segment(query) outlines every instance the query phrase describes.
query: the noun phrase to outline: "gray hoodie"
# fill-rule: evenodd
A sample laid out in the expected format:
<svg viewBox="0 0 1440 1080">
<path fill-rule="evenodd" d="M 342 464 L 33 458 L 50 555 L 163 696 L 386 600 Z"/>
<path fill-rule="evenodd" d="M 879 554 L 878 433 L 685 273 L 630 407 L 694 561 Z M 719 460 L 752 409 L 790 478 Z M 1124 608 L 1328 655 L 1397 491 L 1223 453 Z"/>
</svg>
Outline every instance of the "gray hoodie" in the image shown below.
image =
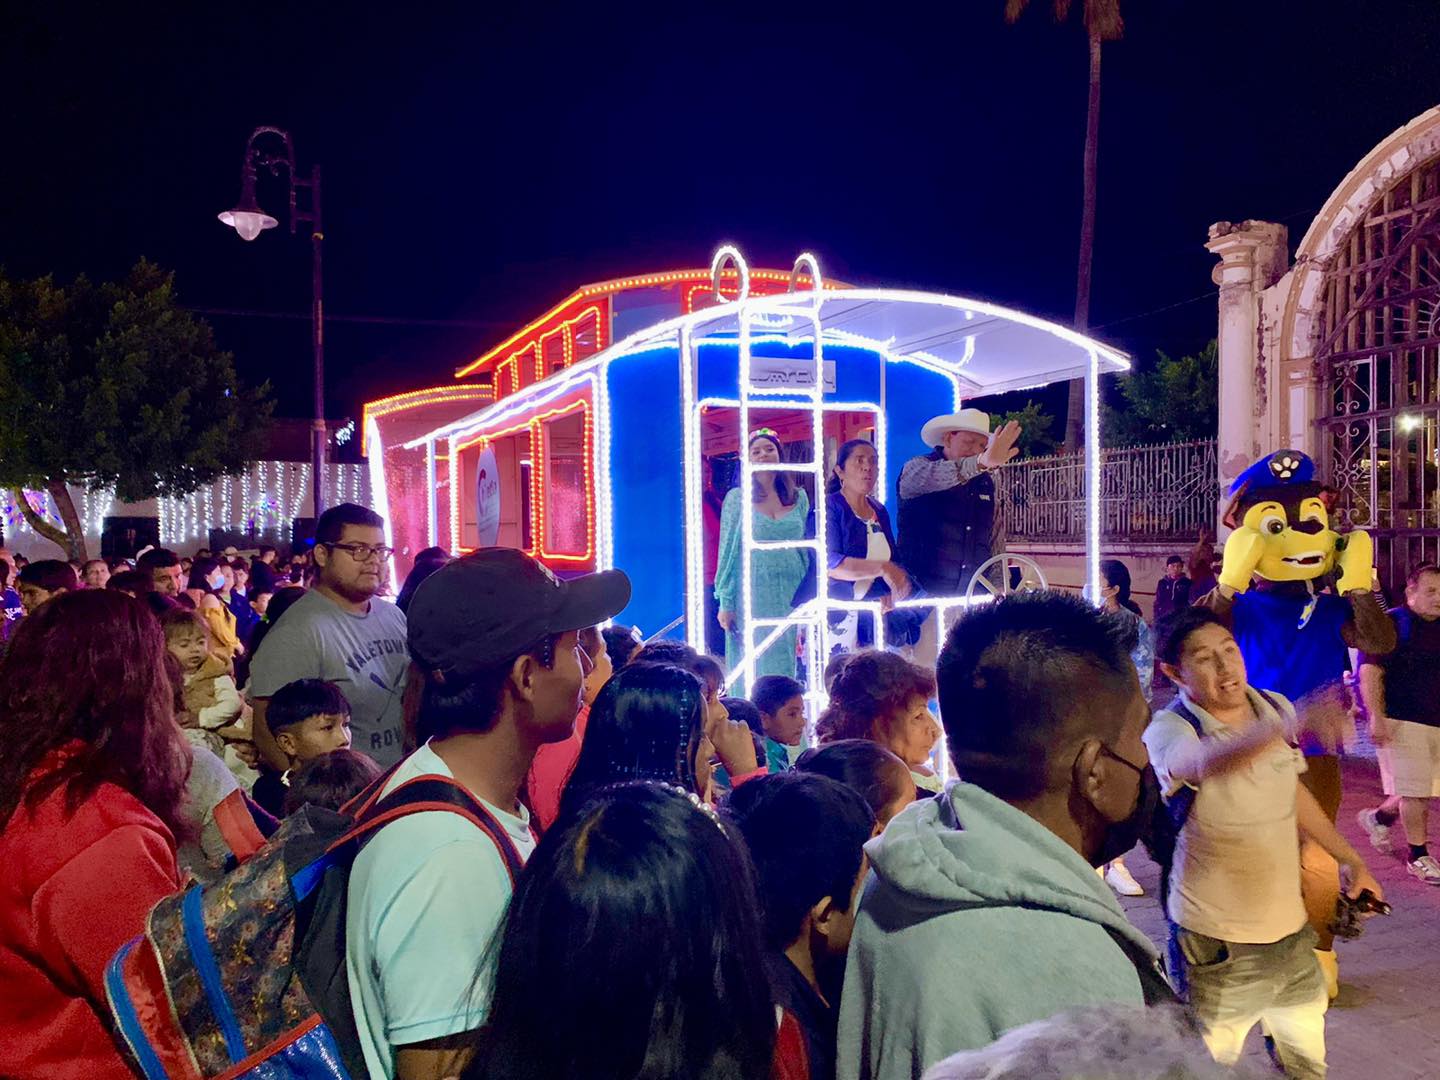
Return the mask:
<svg viewBox="0 0 1440 1080">
<path fill-rule="evenodd" d="M 1113 1002 L 1144 1004 L 1144 994 L 1136 963 L 1158 970 L 1158 953 L 1148 938 L 1130 924 L 1107 885 L 1076 852 L 1036 820 L 974 785 L 953 781 L 942 795 L 913 804 L 866 846 L 874 870 L 865 887 L 850 948 L 839 1023 L 837 1080 L 918 1080 L 927 1067 L 960 1050 L 985 1046 L 1010 1029 L 1073 1007 Z"/>
</svg>

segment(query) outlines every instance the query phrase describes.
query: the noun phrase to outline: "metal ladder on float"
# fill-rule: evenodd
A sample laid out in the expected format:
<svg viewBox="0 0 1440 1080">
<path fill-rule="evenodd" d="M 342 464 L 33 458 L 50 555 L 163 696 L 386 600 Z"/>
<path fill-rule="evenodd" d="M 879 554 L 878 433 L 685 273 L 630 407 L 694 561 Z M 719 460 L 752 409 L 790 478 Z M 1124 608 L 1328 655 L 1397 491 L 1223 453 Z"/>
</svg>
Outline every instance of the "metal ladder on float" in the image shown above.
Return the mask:
<svg viewBox="0 0 1440 1080">
<path fill-rule="evenodd" d="M 823 281 L 817 259 L 807 252 L 798 256 L 792 269 L 787 297 L 797 293 L 802 271 L 810 276 L 813 300 L 801 306 L 785 301 L 782 315 L 809 320 L 812 342 L 809 387 L 757 385 L 753 380 L 752 331 L 757 310 L 775 306 L 749 300 L 749 270 L 738 249 L 727 245 L 717 251 L 711 265 L 712 285 L 718 302 L 723 302 L 721 275 L 728 264 L 737 274 L 738 369 L 738 416 L 742 493 L 750 493 L 756 473 L 764 471 L 811 475 L 814 481 L 815 536 L 797 541 L 758 541 L 754 535 L 754 512 L 741 513 L 741 554 L 740 629 L 745 646 L 739 666 L 729 674 L 727 686 L 743 679 L 747 688 L 754 685 L 756 658 L 779 641 L 790 628 L 806 629 L 808 696 L 823 704 L 823 670 L 829 654 L 828 597 L 825 490 L 827 479 L 824 421 L 825 369 L 822 319 Z M 758 617 L 754 612 L 753 557 L 757 551 L 807 549 L 815 563 L 816 598 L 785 616 Z M 757 407 L 807 414 L 811 432 L 811 461 L 807 463 L 752 464 L 747 450 L 751 425 L 751 410 Z"/>
</svg>

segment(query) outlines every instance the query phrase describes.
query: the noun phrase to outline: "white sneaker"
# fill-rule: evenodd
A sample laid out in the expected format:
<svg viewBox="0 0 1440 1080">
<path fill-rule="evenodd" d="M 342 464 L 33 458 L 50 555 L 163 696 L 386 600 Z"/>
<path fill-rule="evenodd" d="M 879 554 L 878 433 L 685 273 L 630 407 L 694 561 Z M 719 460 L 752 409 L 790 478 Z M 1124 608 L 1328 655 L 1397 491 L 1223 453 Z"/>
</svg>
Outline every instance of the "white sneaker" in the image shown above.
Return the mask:
<svg viewBox="0 0 1440 1080">
<path fill-rule="evenodd" d="M 1117 860 L 1111 863 L 1105 870 L 1104 876 L 1105 880 L 1116 893 L 1123 896 L 1133 897 L 1144 896 L 1144 891 L 1140 884 L 1133 877 L 1124 863 Z M 1440 866 L 1437 866 L 1437 875 L 1440 875 Z M 1440 884 L 1440 879 L 1435 883 Z"/>
<path fill-rule="evenodd" d="M 1408 863 L 1407 868 L 1410 874 L 1426 884 L 1440 886 L 1440 864 L 1435 857 L 1427 854 Z"/>
<path fill-rule="evenodd" d="M 1377 852 L 1390 855 L 1393 851 L 1393 843 L 1390 836 L 1390 826 L 1384 824 L 1379 821 L 1374 808 L 1361 810 L 1356 817 L 1357 822 L 1367 834 L 1371 845 Z"/>
</svg>

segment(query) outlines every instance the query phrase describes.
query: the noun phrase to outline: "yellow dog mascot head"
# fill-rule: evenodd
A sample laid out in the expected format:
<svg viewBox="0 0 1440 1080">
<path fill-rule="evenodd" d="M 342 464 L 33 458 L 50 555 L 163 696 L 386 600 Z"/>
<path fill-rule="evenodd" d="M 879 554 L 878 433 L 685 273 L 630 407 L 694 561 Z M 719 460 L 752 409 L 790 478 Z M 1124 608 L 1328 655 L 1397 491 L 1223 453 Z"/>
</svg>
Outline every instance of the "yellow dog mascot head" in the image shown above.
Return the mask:
<svg viewBox="0 0 1440 1080">
<path fill-rule="evenodd" d="M 1370 589 L 1373 550 L 1370 536 L 1361 530 L 1342 535 L 1332 530 L 1313 461 L 1300 451 L 1286 449 L 1271 454 L 1246 469 L 1230 488 L 1232 500 L 1223 522 L 1233 530 L 1225 545 L 1219 584 L 1237 593 L 1246 592 L 1255 576 L 1273 582 L 1310 582 L 1312 589 L 1321 588 L 1335 578 L 1339 595 Z"/>
</svg>

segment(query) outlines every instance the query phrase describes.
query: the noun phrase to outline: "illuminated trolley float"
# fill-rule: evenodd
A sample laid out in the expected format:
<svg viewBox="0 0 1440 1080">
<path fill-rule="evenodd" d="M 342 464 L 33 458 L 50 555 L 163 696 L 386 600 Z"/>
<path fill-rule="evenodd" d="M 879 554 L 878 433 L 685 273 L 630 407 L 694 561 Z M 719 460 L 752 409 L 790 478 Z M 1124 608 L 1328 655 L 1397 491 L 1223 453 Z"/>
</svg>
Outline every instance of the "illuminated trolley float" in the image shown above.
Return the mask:
<svg viewBox="0 0 1440 1080">
<path fill-rule="evenodd" d="M 750 270 L 734 248 L 720 249 L 710 270 L 649 275 L 582 288 L 544 316 L 456 373 L 463 380 L 490 373 L 489 387 L 460 383 L 369 404 L 364 425 L 376 487 L 403 557 L 430 543 L 461 552 L 496 544 L 524 549 L 561 576 L 619 566 L 635 581 L 632 602 L 618 618 L 652 633 L 675 632 L 704 649 L 706 611 L 705 548 L 719 524 L 705 509 L 707 482 L 726 471 L 748 492 L 757 468 L 785 471 L 809 493 L 818 539 L 763 545 L 752 536 L 753 514 L 743 514 L 740 618 L 749 650 L 730 678 L 751 678 L 755 657 L 792 626 L 803 628 L 811 693 L 817 694 L 831 635 L 826 612 L 859 610 L 879 619 L 879 603 L 840 598 L 818 573 L 818 595 L 782 618 L 753 618 L 749 565 L 754 551 L 773 546 L 806 547 L 825 566 L 824 486 L 837 447 L 849 438 L 866 437 L 878 448 L 879 498 L 895 513 L 898 474 L 906 459 L 926 451 L 919 431 L 933 415 L 958 410 L 967 399 L 1082 377 L 1087 382 L 1088 573 L 1093 595 L 1099 595 L 1098 375 L 1128 369 L 1124 355 L 1065 327 L 985 302 L 925 292 L 847 287 L 824 281 L 814 257 L 802 254 L 792 271 Z M 752 465 L 742 433 L 772 428 L 785 448 L 783 465 Z M 948 609 L 994 591 L 978 572 L 966 596 L 899 601 L 898 606 Z M 422 431 L 406 401 L 463 414 Z"/>
</svg>

